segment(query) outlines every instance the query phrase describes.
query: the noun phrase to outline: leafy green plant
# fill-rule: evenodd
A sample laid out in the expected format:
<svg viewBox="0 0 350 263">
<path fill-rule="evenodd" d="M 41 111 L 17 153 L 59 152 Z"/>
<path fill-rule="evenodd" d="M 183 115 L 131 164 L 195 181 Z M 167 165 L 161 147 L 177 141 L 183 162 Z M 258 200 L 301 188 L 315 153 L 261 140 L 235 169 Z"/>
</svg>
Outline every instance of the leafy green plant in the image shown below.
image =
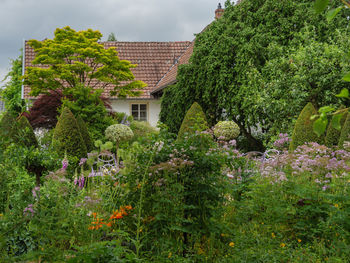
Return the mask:
<svg viewBox="0 0 350 263">
<path fill-rule="evenodd" d="M 71 111 L 67 108 L 63 108 L 62 112 L 55 128 L 52 140 L 52 144 L 56 151 L 63 156 L 66 154 L 70 156 L 76 157 L 79 159 L 86 156 L 87 152 L 86 146 L 80 132 L 79 127 L 75 118 Z"/>
<path fill-rule="evenodd" d="M 195 101 L 187 112 L 183 120 L 179 131 L 178 136 L 179 139 L 183 139 L 185 137 L 186 133 L 188 134 L 192 134 L 196 132 L 197 131 L 203 131 L 209 128 L 206 119 L 205 115 L 200 105 L 196 102 Z"/>
<path fill-rule="evenodd" d="M 314 132 L 313 129 L 313 125 L 314 121 L 312 119 L 311 121 L 311 116 L 315 115 L 317 111 L 316 110 L 310 101 L 304 108 L 301 112 L 295 124 L 295 126 L 293 132 L 289 149 L 291 150 L 295 150 L 298 146 L 302 145 L 307 142 L 316 142 L 320 141 L 320 140 Z"/>
<path fill-rule="evenodd" d="M 213 131 L 216 138 L 220 138 L 223 140 L 228 141 L 237 138 L 239 135 L 240 131 L 239 127 L 235 122 L 231 121 L 220 121 L 214 126 L 214 130 Z"/>
</svg>

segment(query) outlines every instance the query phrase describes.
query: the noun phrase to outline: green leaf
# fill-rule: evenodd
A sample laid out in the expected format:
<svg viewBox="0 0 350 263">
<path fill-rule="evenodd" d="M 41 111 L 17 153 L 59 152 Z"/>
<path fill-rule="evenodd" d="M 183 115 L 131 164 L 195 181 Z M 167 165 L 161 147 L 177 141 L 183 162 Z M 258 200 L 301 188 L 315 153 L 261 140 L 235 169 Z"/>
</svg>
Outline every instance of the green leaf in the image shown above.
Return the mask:
<svg viewBox="0 0 350 263">
<path fill-rule="evenodd" d="M 324 134 L 325 131 L 328 123 L 328 119 L 326 118 L 320 118 L 316 120 L 313 125 L 313 129 L 314 131 L 318 136 L 319 137 L 323 134 Z"/>
<path fill-rule="evenodd" d="M 343 78 L 344 81 L 350 82 L 350 73 L 347 73 Z"/>
<path fill-rule="evenodd" d="M 329 0 L 316 0 L 314 6 L 316 13 L 320 13 L 325 10 L 329 2 Z"/>
<path fill-rule="evenodd" d="M 327 12 L 326 17 L 327 21 L 330 22 L 334 19 L 334 18 L 340 11 L 343 7 L 344 6 L 340 6 L 340 7 L 332 9 L 331 10 Z"/>
<path fill-rule="evenodd" d="M 340 131 L 341 129 L 341 119 L 344 113 L 340 113 L 338 114 L 337 114 L 332 117 L 331 124 L 334 129 L 335 127 L 335 129 Z"/>
<path fill-rule="evenodd" d="M 348 89 L 344 88 L 340 93 L 336 95 L 336 97 L 343 98 L 349 98 L 349 93 Z"/>
<path fill-rule="evenodd" d="M 320 113 L 326 113 L 334 111 L 334 108 L 333 108 L 329 106 L 323 106 L 325 107 L 321 107 L 319 110 Z"/>
</svg>

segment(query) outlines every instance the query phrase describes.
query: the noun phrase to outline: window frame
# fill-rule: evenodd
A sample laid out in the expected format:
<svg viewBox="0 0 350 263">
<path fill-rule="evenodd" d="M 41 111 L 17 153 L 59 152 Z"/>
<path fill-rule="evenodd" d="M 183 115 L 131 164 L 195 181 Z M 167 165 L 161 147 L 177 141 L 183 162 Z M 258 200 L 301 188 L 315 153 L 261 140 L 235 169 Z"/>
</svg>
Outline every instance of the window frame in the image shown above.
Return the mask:
<svg viewBox="0 0 350 263">
<path fill-rule="evenodd" d="M 130 117 L 131 115 L 134 119 L 134 120 L 139 121 L 144 121 L 149 122 L 149 103 L 147 102 L 130 102 L 129 109 L 130 107 L 129 113 L 130 111 Z M 140 119 L 140 115 L 141 111 L 140 107 L 141 105 L 145 105 L 146 107 L 145 114 L 146 112 L 146 118 L 143 120 Z M 138 119 L 136 119 L 134 118 L 133 113 L 133 105 L 138 105 Z"/>
</svg>

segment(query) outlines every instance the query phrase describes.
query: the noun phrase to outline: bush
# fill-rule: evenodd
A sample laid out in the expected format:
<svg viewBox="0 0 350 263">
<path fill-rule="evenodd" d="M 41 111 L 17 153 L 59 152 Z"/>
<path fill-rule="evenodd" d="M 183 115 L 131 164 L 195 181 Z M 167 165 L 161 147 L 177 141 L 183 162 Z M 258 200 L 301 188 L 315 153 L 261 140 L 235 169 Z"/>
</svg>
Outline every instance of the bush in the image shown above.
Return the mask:
<svg viewBox="0 0 350 263">
<path fill-rule="evenodd" d="M 139 138 L 144 138 L 148 136 L 149 135 L 158 133 L 158 130 L 150 125 L 148 122 L 136 121 L 132 121 L 130 125 L 130 127 L 134 134 L 133 140 L 137 140 Z"/>
<path fill-rule="evenodd" d="M 53 129 L 57 123 L 57 118 L 59 114 L 58 110 L 62 104 L 61 100 L 63 96 L 61 91 L 50 91 L 50 93 L 42 95 L 36 99 L 31 108 L 30 108 L 28 113 L 26 112 L 22 114 L 27 117 L 30 123 L 34 129 L 38 128 Z"/>
<path fill-rule="evenodd" d="M 350 114 L 348 113 L 342 129 L 341 132 L 338 144 L 338 147 L 342 149 L 344 148 L 344 142 L 349 141 L 350 141 Z"/>
<path fill-rule="evenodd" d="M 88 152 L 91 152 L 93 149 L 94 148 L 93 143 L 89 134 L 86 124 L 82 118 L 81 118 L 79 114 L 77 118 L 76 118 L 79 129 L 86 146 Z"/>
<path fill-rule="evenodd" d="M 309 102 L 304 108 L 301 112 L 297 120 L 293 131 L 290 145 L 289 149 L 291 150 L 295 150 L 298 146 L 302 145 L 307 142 L 318 142 L 322 141 L 316 134 L 313 130 L 313 126 L 314 120 L 310 120 L 311 116 L 318 114 L 314 106 Z"/>
<path fill-rule="evenodd" d="M 221 121 L 217 123 L 214 128 L 214 134 L 216 138 L 220 138 L 223 140 L 228 141 L 236 138 L 239 136 L 240 132 L 239 126 L 234 122 L 232 121 Z"/>
<path fill-rule="evenodd" d="M 191 134 L 195 133 L 197 131 L 203 131 L 207 129 L 208 129 L 208 123 L 207 123 L 205 115 L 200 105 L 196 102 L 195 101 L 187 112 L 183 120 L 178 134 L 178 138 L 182 138 L 184 137 L 186 133 Z"/>
<path fill-rule="evenodd" d="M 55 148 L 57 152 L 63 156 L 65 153 L 70 156 L 76 157 L 79 159 L 87 155 L 87 149 L 81 134 L 79 128 L 78 124 L 73 114 L 68 108 L 64 108 L 55 128 L 54 131 L 52 142 L 53 147 Z"/>
<path fill-rule="evenodd" d="M 25 116 L 21 116 L 17 122 L 18 124 L 18 141 L 25 146 L 28 147 L 32 146 L 37 147 L 38 145 L 38 143 L 34 133 L 33 129 L 28 120 Z"/>
<path fill-rule="evenodd" d="M 116 143 L 118 149 L 119 144 L 132 138 L 134 135 L 132 131 L 128 126 L 121 124 L 115 124 L 108 127 L 105 132 L 106 139 Z"/>
<path fill-rule="evenodd" d="M 16 121 L 12 114 L 10 112 L 6 112 L 3 116 L 0 122 L 0 142 L 3 146 L 5 149 L 7 145 L 15 141 L 16 139 L 17 134 L 18 130 L 16 126 Z"/>
<path fill-rule="evenodd" d="M 325 145 L 328 147 L 337 146 L 339 142 L 339 138 L 341 133 L 341 130 L 338 130 L 333 127 L 330 122 L 330 124 L 328 126 L 325 139 Z M 344 113 L 340 121 L 341 126 L 342 128 L 344 124 L 347 116 L 347 110 L 341 110 L 341 112 L 345 112 Z"/>
</svg>

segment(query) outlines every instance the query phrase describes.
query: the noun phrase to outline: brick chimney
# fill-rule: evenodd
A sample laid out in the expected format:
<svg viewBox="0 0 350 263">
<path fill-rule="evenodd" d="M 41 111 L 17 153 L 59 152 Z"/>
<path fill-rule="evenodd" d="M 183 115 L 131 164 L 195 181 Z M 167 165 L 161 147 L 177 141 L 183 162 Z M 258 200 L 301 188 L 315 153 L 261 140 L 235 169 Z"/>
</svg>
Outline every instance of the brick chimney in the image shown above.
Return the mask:
<svg viewBox="0 0 350 263">
<path fill-rule="evenodd" d="M 217 9 L 215 11 L 215 19 L 219 19 L 222 15 L 224 13 L 224 9 L 222 8 L 221 3 L 219 3 Z"/>
</svg>

